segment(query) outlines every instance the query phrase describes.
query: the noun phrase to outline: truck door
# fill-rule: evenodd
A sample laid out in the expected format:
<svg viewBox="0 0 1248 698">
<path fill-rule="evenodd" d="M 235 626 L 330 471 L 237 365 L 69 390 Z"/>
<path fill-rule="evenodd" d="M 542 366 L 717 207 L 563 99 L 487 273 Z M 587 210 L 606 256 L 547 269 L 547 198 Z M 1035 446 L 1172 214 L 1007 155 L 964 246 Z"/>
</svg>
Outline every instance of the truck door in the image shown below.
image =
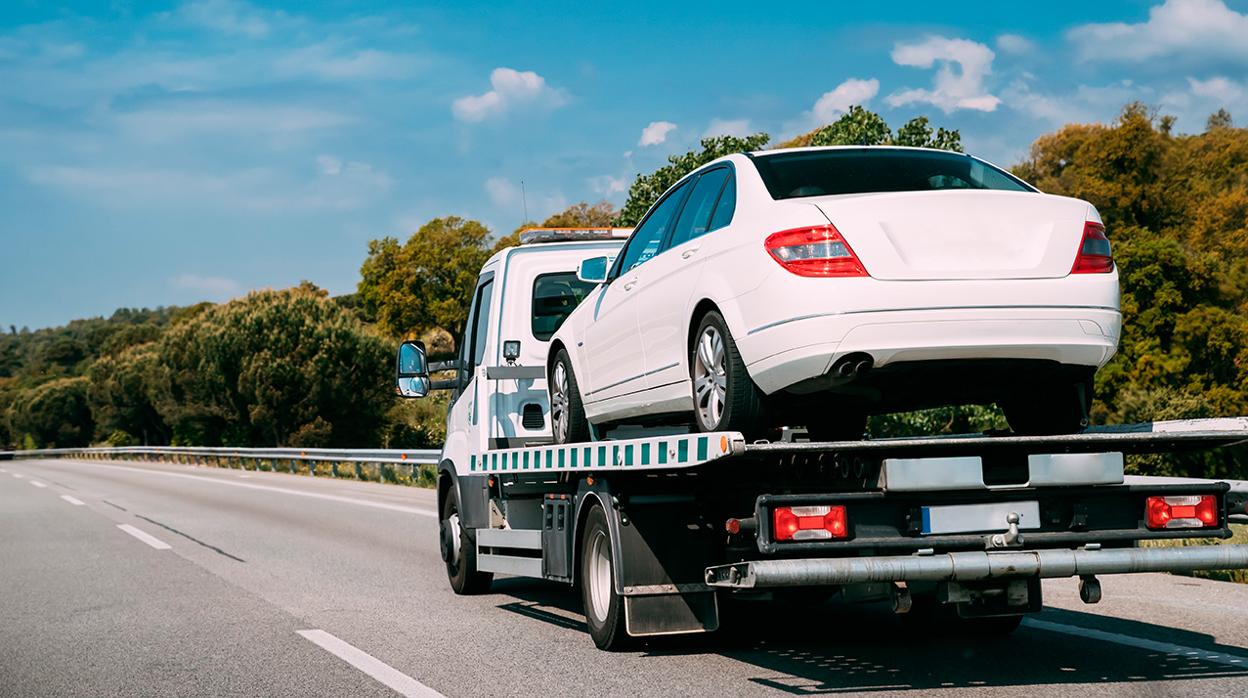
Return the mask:
<svg viewBox="0 0 1248 698">
<path fill-rule="evenodd" d="M 489 333 L 491 309 L 493 303 L 494 273 L 490 272 L 482 275 L 473 297 L 469 315 L 460 343 L 458 360 L 459 364 L 458 379 L 459 385 L 454 394 L 448 422 L 448 430 L 463 432 L 467 444 L 476 444 L 480 428 L 479 419 L 481 405 L 475 404 L 478 397 L 475 382 L 475 368 L 483 363 L 490 338 Z M 480 391 L 480 399 L 488 399 L 489 391 Z M 457 469 L 461 465 L 457 460 Z"/>
</svg>

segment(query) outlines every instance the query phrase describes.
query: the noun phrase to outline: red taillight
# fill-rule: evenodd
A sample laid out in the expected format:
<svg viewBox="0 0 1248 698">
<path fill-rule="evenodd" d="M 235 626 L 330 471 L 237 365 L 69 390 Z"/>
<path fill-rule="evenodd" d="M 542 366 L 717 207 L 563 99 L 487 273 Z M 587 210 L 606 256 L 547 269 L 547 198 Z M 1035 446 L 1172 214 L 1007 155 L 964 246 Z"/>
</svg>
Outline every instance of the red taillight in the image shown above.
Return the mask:
<svg viewBox="0 0 1248 698">
<path fill-rule="evenodd" d="M 1085 223 L 1080 247 L 1072 269 L 1070 273 L 1110 273 L 1114 268 L 1111 244 L 1106 235 L 1104 226 L 1100 223 L 1089 221 Z"/>
<path fill-rule="evenodd" d="M 1156 496 L 1148 497 L 1146 503 L 1146 526 L 1151 529 L 1200 528 L 1216 526 L 1218 522 L 1217 498 L 1213 495 L 1183 495 L 1179 496 Z"/>
<path fill-rule="evenodd" d="M 834 226 L 828 225 L 787 230 L 773 234 L 766 239 L 765 248 L 774 259 L 789 271 L 800 276 L 813 277 L 865 277 L 869 275 L 848 244 Z"/>
<path fill-rule="evenodd" d="M 788 541 L 828 539 L 849 537 L 845 507 L 841 505 L 807 505 L 809 506 L 778 507 L 773 510 L 773 536 L 776 541 Z"/>
</svg>

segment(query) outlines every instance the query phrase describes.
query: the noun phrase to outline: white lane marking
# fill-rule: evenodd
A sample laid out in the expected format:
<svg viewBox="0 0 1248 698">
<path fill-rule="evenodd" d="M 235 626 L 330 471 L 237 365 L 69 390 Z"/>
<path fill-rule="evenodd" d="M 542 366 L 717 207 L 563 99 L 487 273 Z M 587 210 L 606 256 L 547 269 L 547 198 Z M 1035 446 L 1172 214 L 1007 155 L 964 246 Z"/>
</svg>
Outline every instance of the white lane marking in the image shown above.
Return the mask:
<svg viewBox="0 0 1248 698">
<path fill-rule="evenodd" d="M 425 685 L 331 634 L 319 629 L 295 631 L 301 636 L 334 655 L 403 696 L 410 698 L 445 698 L 443 695 Z"/>
<path fill-rule="evenodd" d="M 70 495 L 61 495 L 60 498 L 69 503 L 76 506 L 83 506 L 84 502 Z"/>
<path fill-rule="evenodd" d="M 29 483 L 33 486 L 40 488 L 45 488 L 48 486 L 44 483 L 36 480 L 30 480 Z"/>
<path fill-rule="evenodd" d="M 239 478 L 244 479 L 250 478 L 251 476 L 250 474 L 242 473 L 237 475 Z"/>
<path fill-rule="evenodd" d="M 171 549 L 172 546 L 133 526 L 128 524 L 120 524 L 116 527 L 152 547 L 158 550 L 164 550 Z"/>
<path fill-rule="evenodd" d="M 355 505 L 437 518 L 438 514 L 432 510 L 387 503 L 369 501 L 342 496 L 310 492 L 265 485 L 232 481 L 220 478 L 177 473 L 115 465 L 107 465 L 74 460 L 73 465 L 79 465 L 170 477 L 181 478 L 230 486 L 338 502 Z"/>
<path fill-rule="evenodd" d="M 1066 634 L 1087 639 L 1123 645 L 1207 662 L 1241 669 L 1248 668 L 1248 658 L 1164 642 L 1099 630 L 1029 618 L 1025 618 L 1022 623 L 1024 626 L 1047 631 Z"/>
<path fill-rule="evenodd" d="M 15 478 L 19 478 L 19 479 L 23 477 L 23 475 L 19 473 L 12 473 L 12 476 Z"/>
<path fill-rule="evenodd" d="M 0 469 L 0 473 L 6 473 L 8 472 L 7 469 L 1 468 Z"/>
</svg>

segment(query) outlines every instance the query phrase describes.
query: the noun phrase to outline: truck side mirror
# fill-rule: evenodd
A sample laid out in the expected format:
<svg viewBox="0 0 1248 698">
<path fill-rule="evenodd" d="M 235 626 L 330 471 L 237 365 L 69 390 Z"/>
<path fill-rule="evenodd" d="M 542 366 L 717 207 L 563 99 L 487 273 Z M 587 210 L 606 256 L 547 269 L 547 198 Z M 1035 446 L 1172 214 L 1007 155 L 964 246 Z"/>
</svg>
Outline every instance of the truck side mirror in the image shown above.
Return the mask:
<svg viewBox="0 0 1248 698">
<path fill-rule="evenodd" d="M 426 396 L 431 388 L 431 384 L 425 346 L 419 341 L 404 341 L 399 347 L 396 365 L 396 384 L 395 391 L 397 395 L 407 398 L 417 398 Z"/>
<path fill-rule="evenodd" d="M 582 282 L 599 284 L 606 281 L 611 260 L 605 256 L 600 256 L 583 260 L 580 264 L 577 271 L 577 278 Z"/>
</svg>

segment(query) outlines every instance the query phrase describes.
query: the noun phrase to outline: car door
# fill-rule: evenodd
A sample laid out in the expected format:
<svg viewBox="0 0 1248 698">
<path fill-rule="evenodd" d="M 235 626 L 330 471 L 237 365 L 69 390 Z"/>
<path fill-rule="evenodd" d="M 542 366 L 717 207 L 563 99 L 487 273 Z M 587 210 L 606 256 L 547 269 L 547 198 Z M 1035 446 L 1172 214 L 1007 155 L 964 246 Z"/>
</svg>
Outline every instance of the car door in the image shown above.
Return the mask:
<svg viewBox="0 0 1248 698">
<path fill-rule="evenodd" d="M 632 296 L 637 283 L 640 266 L 656 255 L 664 241 L 688 189 L 682 185 L 662 199 L 636 229 L 617 258 L 605 287 L 592 300 L 592 316 L 585 330 L 581 352 L 589 374 L 587 388 L 582 396 L 588 404 L 637 392 L 644 388 L 644 351 L 638 337 L 637 312 Z"/>
<path fill-rule="evenodd" d="M 713 229 L 713 217 L 717 218 L 720 228 L 731 218 L 732 195 L 724 196 L 725 190 L 734 186 L 732 169 L 726 165 L 707 170 L 698 176 L 660 254 L 639 269 L 639 280 L 634 290 L 641 344 L 645 347 L 645 368 L 647 388 L 661 390 L 667 388 L 680 395 L 689 396 L 681 387 L 689 377 L 686 353 L 691 298 L 697 287 L 706 256 L 701 254 L 706 234 Z M 714 216 L 722 197 L 727 215 Z M 651 396 L 658 400 L 662 395 Z"/>
</svg>

